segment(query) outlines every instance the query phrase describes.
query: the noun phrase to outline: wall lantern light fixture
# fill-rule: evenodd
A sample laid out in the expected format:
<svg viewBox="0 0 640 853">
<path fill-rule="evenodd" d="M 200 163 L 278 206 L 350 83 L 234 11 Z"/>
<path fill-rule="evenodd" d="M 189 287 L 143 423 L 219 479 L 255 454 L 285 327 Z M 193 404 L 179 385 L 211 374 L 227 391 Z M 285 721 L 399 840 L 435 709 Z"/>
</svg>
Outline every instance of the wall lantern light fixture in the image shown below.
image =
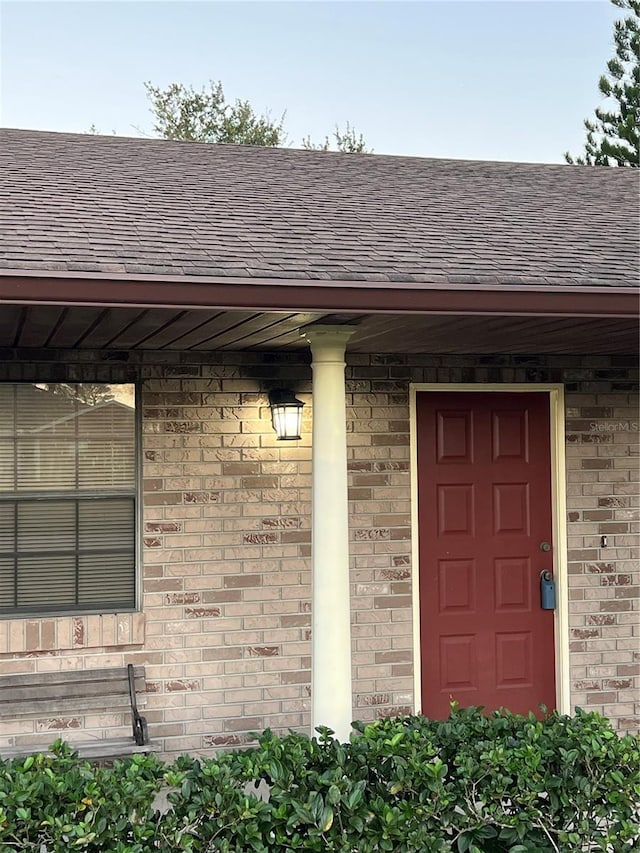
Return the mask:
<svg viewBox="0 0 640 853">
<path fill-rule="evenodd" d="M 276 389 L 269 392 L 269 401 L 271 410 L 272 424 L 277 436 L 277 440 L 296 440 L 301 438 L 302 410 L 305 404 L 296 398 L 293 392 L 287 389 Z"/>
</svg>

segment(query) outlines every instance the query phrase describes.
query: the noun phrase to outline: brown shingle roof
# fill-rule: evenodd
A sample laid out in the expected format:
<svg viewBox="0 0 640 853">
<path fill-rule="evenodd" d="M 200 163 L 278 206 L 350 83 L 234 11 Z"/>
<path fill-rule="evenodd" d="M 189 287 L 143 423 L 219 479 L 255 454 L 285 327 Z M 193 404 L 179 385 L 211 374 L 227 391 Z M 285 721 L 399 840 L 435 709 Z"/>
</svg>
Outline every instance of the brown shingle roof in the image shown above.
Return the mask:
<svg viewBox="0 0 640 853">
<path fill-rule="evenodd" d="M 319 280 L 413 282 L 491 285 L 634 286 L 638 280 L 638 172 L 628 169 L 465 161 L 331 153 L 15 130 L 0 131 L 0 269 L 96 272 L 142 276 L 149 274 Z"/>
</svg>

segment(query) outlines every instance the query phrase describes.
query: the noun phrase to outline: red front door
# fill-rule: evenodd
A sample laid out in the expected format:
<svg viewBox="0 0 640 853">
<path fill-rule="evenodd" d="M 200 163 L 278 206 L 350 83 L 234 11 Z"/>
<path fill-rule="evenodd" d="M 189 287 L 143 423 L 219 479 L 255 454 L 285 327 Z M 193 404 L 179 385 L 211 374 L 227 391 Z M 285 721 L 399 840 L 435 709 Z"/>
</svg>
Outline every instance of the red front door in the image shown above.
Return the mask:
<svg viewBox="0 0 640 853">
<path fill-rule="evenodd" d="M 554 612 L 540 608 L 540 572 L 552 569 L 552 551 L 544 550 L 552 542 L 549 401 L 546 393 L 418 392 L 417 403 L 420 611 L 422 674 L 422 712 L 434 718 L 447 717 L 452 699 L 462 706 L 481 705 L 490 710 L 505 707 L 516 713 L 537 712 L 540 704 L 555 708 Z"/>
</svg>

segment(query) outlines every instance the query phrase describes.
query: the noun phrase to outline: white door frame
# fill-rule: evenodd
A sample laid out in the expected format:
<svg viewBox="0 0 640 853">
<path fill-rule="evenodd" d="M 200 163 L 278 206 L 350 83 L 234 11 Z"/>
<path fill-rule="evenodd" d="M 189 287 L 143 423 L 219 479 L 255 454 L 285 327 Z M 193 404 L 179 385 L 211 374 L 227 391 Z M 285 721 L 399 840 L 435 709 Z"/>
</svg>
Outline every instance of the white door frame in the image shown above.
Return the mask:
<svg viewBox="0 0 640 853">
<path fill-rule="evenodd" d="M 416 398 L 418 392 L 454 392 L 474 393 L 501 392 L 505 393 L 534 392 L 547 394 L 550 402 L 550 434 L 552 517 L 554 550 L 553 570 L 556 583 L 556 609 L 554 615 L 554 636 L 556 664 L 556 706 L 559 712 L 566 714 L 571 712 L 569 669 L 569 630 L 566 508 L 565 420 L 564 389 L 563 384 L 489 383 L 410 383 L 410 421 L 412 544 L 413 645 L 414 657 L 414 707 L 416 714 L 421 712 L 421 683 L 422 665 L 420 639 L 419 539 Z"/>
</svg>

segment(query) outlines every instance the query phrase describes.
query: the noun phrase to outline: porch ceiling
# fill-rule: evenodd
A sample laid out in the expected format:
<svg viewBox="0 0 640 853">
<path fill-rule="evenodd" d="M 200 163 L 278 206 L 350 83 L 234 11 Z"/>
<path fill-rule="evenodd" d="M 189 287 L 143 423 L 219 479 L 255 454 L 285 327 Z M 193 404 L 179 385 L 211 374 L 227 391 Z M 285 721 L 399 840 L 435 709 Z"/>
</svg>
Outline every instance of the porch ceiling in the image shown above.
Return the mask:
<svg viewBox="0 0 640 853">
<path fill-rule="evenodd" d="M 3 304 L 0 310 L 0 347 L 73 349 L 146 350 L 291 350 L 308 348 L 299 333 L 300 328 L 316 322 L 356 325 L 357 329 L 347 349 L 357 352 L 434 353 L 619 353 L 632 354 L 638 352 L 638 321 L 633 317 L 476 316 L 448 314 L 341 313 L 198 309 Z"/>
</svg>

